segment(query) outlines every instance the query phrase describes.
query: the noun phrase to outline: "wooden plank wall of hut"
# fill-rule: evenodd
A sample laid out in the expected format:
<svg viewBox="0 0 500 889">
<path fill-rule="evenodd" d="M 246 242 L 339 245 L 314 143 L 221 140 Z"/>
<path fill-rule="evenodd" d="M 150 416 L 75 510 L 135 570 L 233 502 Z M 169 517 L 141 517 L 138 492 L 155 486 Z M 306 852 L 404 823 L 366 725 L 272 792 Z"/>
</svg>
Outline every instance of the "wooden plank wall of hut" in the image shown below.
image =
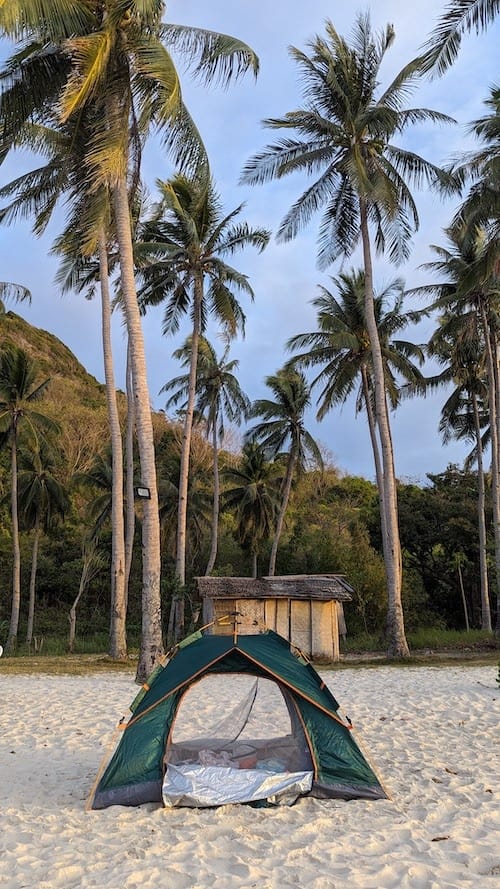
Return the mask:
<svg viewBox="0 0 500 889">
<path fill-rule="evenodd" d="M 216 599 L 211 601 L 214 620 L 237 612 L 238 628 L 239 633 L 256 633 L 267 627 L 275 631 L 290 641 L 296 647 L 312 658 L 328 661 L 335 661 L 339 659 L 339 643 L 337 602 L 333 601 L 278 599 L 255 600 L 245 598 L 241 599 Z M 220 634 L 232 634 L 235 628 L 231 618 L 226 624 L 218 624 L 216 632 Z"/>
</svg>

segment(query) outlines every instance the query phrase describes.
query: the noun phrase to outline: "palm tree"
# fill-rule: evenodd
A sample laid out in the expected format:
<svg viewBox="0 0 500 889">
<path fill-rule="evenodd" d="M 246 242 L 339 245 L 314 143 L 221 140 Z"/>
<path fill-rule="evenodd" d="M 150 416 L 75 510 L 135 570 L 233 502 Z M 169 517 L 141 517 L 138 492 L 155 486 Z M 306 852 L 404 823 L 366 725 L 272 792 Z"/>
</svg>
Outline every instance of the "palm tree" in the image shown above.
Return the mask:
<svg viewBox="0 0 500 889">
<path fill-rule="evenodd" d="M 13 582 L 11 620 L 5 649 L 7 654 L 16 648 L 19 622 L 21 591 L 20 586 L 20 557 L 18 507 L 18 480 L 17 453 L 20 428 L 25 427 L 28 437 L 36 443 L 39 431 L 54 433 L 58 431 L 58 426 L 44 414 L 36 410 L 34 406 L 44 395 L 51 380 L 47 379 L 40 383 L 36 382 L 37 366 L 22 349 L 7 348 L 0 355 L 0 447 L 9 446 L 11 457 L 11 509 L 13 552 Z"/>
<path fill-rule="evenodd" d="M 274 530 L 279 507 L 274 487 L 276 475 L 276 467 L 266 459 L 264 451 L 257 442 L 249 442 L 244 445 L 239 466 L 226 468 L 223 476 L 230 486 L 224 493 L 224 505 L 226 510 L 234 510 L 237 524 L 236 534 L 239 544 L 251 553 L 252 563 L 252 577 L 257 577 L 258 569 L 258 559 L 263 542 L 269 539 Z"/>
<path fill-rule="evenodd" d="M 364 271 L 353 271 L 331 278 L 337 295 L 320 285 L 320 295 L 311 302 L 317 310 L 317 330 L 292 337 L 287 344 L 287 349 L 300 352 L 291 359 L 291 366 L 306 368 L 317 367 L 322 368 L 312 382 L 312 388 L 319 387 L 317 419 L 322 420 L 333 407 L 344 403 L 357 388 L 356 413 L 364 407 L 366 411 L 378 490 L 383 488 L 383 473 L 374 412 L 372 360 L 370 341 L 365 318 L 365 280 Z M 423 364 L 424 356 L 422 348 L 408 341 L 394 338 L 410 323 L 418 320 L 418 313 L 404 312 L 404 281 L 398 278 L 391 282 L 381 293 L 374 296 L 374 307 L 383 360 L 387 397 L 393 410 L 401 401 L 401 380 L 416 387 L 422 380 L 422 375 L 415 363 Z M 381 522 L 384 523 L 384 513 L 381 507 Z"/>
<path fill-rule="evenodd" d="M 107 406 L 113 456 L 111 594 L 111 611 L 110 656 L 119 659 L 125 658 L 127 653 L 126 632 L 126 603 L 127 599 L 123 507 L 123 451 L 111 346 L 111 308 L 109 284 L 110 219 L 109 194 L 105 188 L 97 189 L 89 196 L 84 173 L 85 150 L 90 124 L 89 113 L 80 116 L 76 130 L 68 123 L 53 129 L 29 123 L 19 138 L 24 146 L 43 155 L 47 162 L 41 167 L 24 174 L 0 189 L 0 196 L 12 198 L 0 215 L 3 222 L 13 222 L 19 217 L 31 218 L 33 232 L 39 236 L 44 232 L 55 208 L 64 195 L 70 195 L 72 211 L 65 230 L 56 241 L 52 251 L 63 258 L 55 280 L 64 292 L 70 290 L 85 291 L 89 298 L 94 294 L 97 280 L 100 284 L 103 355 Z"/>
<path fill-rule="evenodd" d="M 111 599 L 112 629 L 110 639 L 110 656 L 119 659 L 126 657 L 126 617 L 125 552 L 123 509 L 123 450 L 115 384 L 111 342 L 111 307 L 109 289 L 109 235 L 109 197 L 103 188 L 88 196 L 83 171 L 85 141 L 67 125 L 54 129 L 31 125 L 24 131 L 23 144 L 43 153 L 49 159 L 44 166 L 21 176 L 0 190 L 0 196 L 15 196 L 9 205 L 3 208 L 1 218 L 7 222 L 15 220 L 18 216 L 32 217 L 32 230 L 39 235 L 43 233 L 58 202 L 65 193 L 72 195 L 73 206 L 71 216 L 65 230 L 56 241 L 52 251 L 63 258 L 55 280 L 64 292 L 69 290 L 86 291 L 89 298 L 95 293 L 96 281 L 100 283 L 103 355 L 107 405 L 113 456 L 113 505 L 111 577 Z M 84 125 L 80 119 L 79 126 L 80 136 Z"/>
<path fill-rule="evenodd" d="M 40 440 L 35 447 L 27 448 L 20 451 L 19 458 L 18 489 L 19 508 L 24 526 L 33 531 L 32 558 L 29 591 L 29 600 L 26 643 L 31 645 L 33 634 L 39 545 L 41 534 L 48 531 L 58 517 L 64 519 L 68 509 L 68 501 L 65 491 L 55 475 L 56 467 L 53 450 L 44 440 Z"/>
<path fill-rule="evenodd" d="M 224 216 L 220 199 L 212 182 L 204 175 L 189 179 L 182 175 L 177 175 L 168 182 L 158 183 L 163 198 L 155 208 L 151 220 L 145 223 L 143 235 L 145 241 L 139 254 L 144 264 L 141 270 L 142 284 L 140 296 L 143 305 L 157 305 L 166 301 L 163 329 L 165 334 L 177 331 L 182 316 L 189 312 L 192 318 L 188 391 L 184 419 L 179 490 L 176 560 L 176 571 L 180 585 L 185 586 L 186 521 L 189 460 L 196 393 L 197 366 L 200 336 L 205 332 L 208 315 L 212 315 L 230 338 L 243 329 L 245 317 L 235 295 L 238 291 L 253 298 L 253 291 L 246 276 L 227 264 L 225 258 L 248 246 L 254 246 L 261 252 L 268 242 L 269 234 L 265 229 L 250 228 L 247 224 L 234 221 L 243 209 L 243 204 Z"/>
<path fill-rule="evenodd" d="M 482 427 L 487 417 L 488 390 L 484 354 L 484 338 L 479 334 L 480 328 L 476 310 L 461 315 L 445 314 L 439 318 L 439 325 L 428 344 L 429 355 L 437 359 L 442 368 L 441 372 L 426 380 L 426 385 L 433 388 L 453 382 L 454 386 L 441 410 L 440 430 L 445 444 L 453 437 L 474 442 L 474 455 L 478 470 L 478 512 L 482 630 L 492 631 L 488 584 L 486 522 L 485 517 L 485 478 L 483 460 L 483 444 Z"/>
<path fill-rule="evenodd" d="M 238 425 L 247 418 L 250 407 L 250 401 L 241 388 L 235 373 L 240 363 L 235 359 L 228 361 L 229 342 L 219 360 L 214 348 L 205 337 L 200 336 L 198 352 L 195 413 L 204 419 L 207 438 L 211 440 L 213 461 L 213 494 L 211 544 L 209 557 L 205 572 L 207 577 L 214 568 L 217 555 L 220 494 L 219 450 L 224 438 L 225 430 L 225 420 Z M 171 379 L 161 391 L 174 391 L 166 403 L 166 410 L 182 402 L 182 411 L 186 408 L 189 389 L 189 373 Z M 181 360 L 184 366 L 189 366 L 191 358 L 191 338 L 188 338 L 182 348 L 174 351 L 174 357 Z"/>
<path fill-rule="evenodd" d="M 27 121 L 46 122 L 58 118 L 61 123 L 77 119 L 90 107 L 94 125 L 87 146 L 84 166 L 90 188 L 107 187 L 111 196 L 120 262 L 121 284 L 129 337 L 139 455 L 143 485 L 151 492 L 143 510 L 143 618 L 141 648 L 137 676 L 144 680 L 162 651 L 160 591 L 160 535 L 152 421 L 146 373 L 145 350 L 135 285 L 127 174 L 132 164 L 136 182 L 143 137 L 152 126 L 163 132 L 165 145 L 182 165 L 195 165 L 206 160 L 201 140 L 183 102 L 177 73 L 168 46 L 177 49 L 207 82 L 217 77 L 224 83 L 251 68 L 257 74 L 258 64 L 254 53 L 246 45 L 226 35 L 161 22 L 165 4 L 159 0 L 106 0 L 89 3 L 54 0 L 49 13 L 34 0 L 0 6 L 0 28 L 5 36 L 18 41 L 23 49 L 9 60 L 2 76 L 6 85 L 1 98 L 2 133 L 0 159 L 15 145 Z"/>
<path fill-rule="evenodd" d="M 423 71 L 435 71 L 439 74 L 443 74 L 454 62 L 458 54 L 464 33 L 472 31 L 484 31 L 495 18 L 500 9 L 500 0 L 449 0 L 445 9 L 424 47 L 424 53 L 422 57 Z"/>
<path fill-rule="evenodd" d="M 499 260 L 500 218 L 500 86 L 496 85 L 491 88 L 489 97 L 485 102 L 487 113 L 482 117 L 472 122 L 467 130 L 480 141 L 480 148 L 460 157 L 455 166 L 455 172 L 462 179 L 470 184 L 469 191 L 463 202 L 459 207 L 451 227 L 459 230 L 466 239 L 466 244 L 470 250 L 475 249 L 478 261 L 487 266 L 491 275 L 498 277 Z"/>
<path fill-rule="evenodd" d="M 380 91 L 380 67 L 395 35 L 391 25 L 378 35 L 372 34 L 369 18 L 366 14 L 357 19 L 351 43 L 339 36 L 331 22 L 326 21 L 326 37 L 317 36 L 308 44 L 310 55 L 292 47 L 289 51 L 301 70 L 305 105 L 298 110 L 264 122 L 270 128 L 297 131 L 297 138 L 283 138 L 248 160 L 242 175 L 243 182 L 264 183 L 297 171 L 319 175 L 285 215 L 278 231 L 279 241 L 289 241 L 307 224 L 315 211 L 323 209 L 318 238 L 318 265 L 324 270 L 340 256 L 348 256 L 361 241 L 365 279 L 365 318 L 371 346 L 376 419 L 382 453 L 383 487 L 380 494 L 385 516 L 384 552 L 388 590 L 388 621 L 389 654 L 397 656 L 408 656 L 401 599 L 402 577 L 394 458 L 385 393 L 384 366 L 374 307 L 372 253 L 372 238 L 378 251 L 387 253 L 390 260 L 396 262 L 408 257 L 410 235 L 418 225 L 417 209 L 407 183 L 450 186 L 450 177 L 418 155 L 391 142 L 412 123 L 424 121 L 450 121 L 446 116 L 427 109 L 404 107 L 405 99 L 418 78 L 418 61 L 411 62 L 399 72 L 386 90 Z"/>
<path fill-rule="evenodd" d="M 500 263 L 500 88 L 497 84 L 491 88 L 489 97 L 486 101 L 487 113 L 471 124 L 469 129 L 481 142 L 480 148 L 460 159 L 456 168 L 458 175 L 471 184 L 469 190 L 452 223 L 452 230 L 460 241 L 460 250 L 469 263 L 469 271 L 464 282 L 469 290 L 482 291 L 483 295 L 481 315 L 483 329 L 487 338 L 485 343 L 488 362 L 489 395 L 492 463 L 492 486 L 495 536 L 495 553 L 497 586 L 496 631 L 500 634 L 500 375 L 499 371 L 498 288 Z"/>
<path fill-rule="evenodd" d="M 115 381 L 111 333 L 111 316 L 109 240 L 106 234 L 109 227 L 101 216 L 98 222 L 97 247 L 98 264 L 78 255 L 78 247 L 74 244 L 78 239 L 80 226 L 75 218 L 56 244 L 56 251 L 65 256 L 56 279 L 64 291 L 71 289 L 79 292 L 86 291 L 89 299 L 94 293 L 96 277 L 98 278 L 101 300 L 101 322 L 103 357 L 107 410 L 110 431 L 112 472 L 111 481 L 111 526 L 112 530 L 111 555 L 111 595 L 110 656 L 116 659 L 125 659 L 127 655 L 126 622 L 128 591 L 128 572 L 126 566 L 126 544 L 124 510 L 124 481 L 122 433 Z M 105 215 L 106 207 L 105 201 L 103 209 Z"/>
<path fill-rule="evenodd" d="M 467 224 L 456 219 L 454 225 L 447 229 L 448 243 L 446 247 L 433 245 L 433 250 L 437 258 L 421 266 L 444 277 L 444 281 L 416 288 L 414 292 L 437 297 L 427 311 L 440 310 L 448 320 L 447 327 L 452 329 L 451 339 L 453 339 L 453 324 L 465 323 L 467 319 L 481 330 L 481 345 L 484 355 L 488 397 L 489 429 L 491 444 L 491 468 L 493 515 L 495 546 L 495 562 L 497 589 L 500 590 L 500 458 L 499 448 L 500 436 L 500 384 L 498 368 L 499 307 L 498 300 L 498 281 L 491 271 L 490 251 L 482 252 L 480 230 L 476 229 L 476 237 L 471 239 Z M 480 334 L 476 331 L 476 341 Z"/>
<path fill-rule="evenodd" d="M 290 368 L 283 368 L 273 375 L 268 376 L 265 381 L 274 396 L 270 399 L 260 399 L 253 402 L 250 412 L 251 418 L 262 417 L 260 421 L 247 432 L 247 440 L 259 442 L 265 453 L 271 453 L 274 459 L 286 451 L 286 471 L 282 482 L 280 504 L 269 562 L 268 575 L 274 576 L 279 542 L 289 501 L 293 479 L 296 471 L 304 468 L 309 457 L 319 468 L 323 468 L 323 460 L 317 444 L 305 427 L 303 414 L 310 405 L 310 388 L 303 373 Z"/>
</svg>

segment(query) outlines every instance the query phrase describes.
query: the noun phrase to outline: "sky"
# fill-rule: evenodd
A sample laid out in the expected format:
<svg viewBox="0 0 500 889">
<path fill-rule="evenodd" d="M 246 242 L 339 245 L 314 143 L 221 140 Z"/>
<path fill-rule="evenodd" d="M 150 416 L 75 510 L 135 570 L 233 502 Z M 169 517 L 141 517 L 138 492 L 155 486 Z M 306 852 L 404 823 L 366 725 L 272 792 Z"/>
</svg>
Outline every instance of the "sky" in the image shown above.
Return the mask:
<svg viewBox="0 0 500 889">
<path fill-rule="evenodd" d="M 273 0 L 272 5 L 262 0 L 210 0 L 170 0 L 165 20 L 232 34 L 250 45 L 260 58 L 260 73 L 256 80 L 249 74 L 226 89 L 194 82 L 177 57 L 185 101 L 203 137 L 209 156 L 215 183 L 226 213 L 245 203 L 240 219 L 273 232 L 270 244 L 261 255 L 250 247 L 230 261 L 247 276 L 255 294 L 254 302 L 241 298 L 246 320 L 245 338 L 232 343 L 230 357 L 238 359 L 240 384 L 251 400 L 270 396 L 264 381 L 287 361 L 286 341 L 293 335 L 316 329 L 316 313 L 311 302 L 318 294 L 318 285 L 331 287 L 331 278 L 342 269 L 340 261 L 323 273 L 316 266 L 317 216 L 294 241 L 279 245 L 273 237 L 282 218 L 309 183 L 301 175 L 292 175 L 279 182 L 253 187 L 238 184 L 243 164 L 277 135 L 261 126 L 263 118 L 280 116 L 299 107 L 302 101 L 297 67 L 288 54 L 290 44 L 304 51 L 308 40 L 324 31 L 324 22 L 329 17 L 340 34 L 349 37 L 357 13 L 369 10 L 373 27 L 377 30 L 392 22 L 397 37 L 381 68 L 382 85 L 386 84 L 408 60 L 415 56 L 434 24 L 440 10 L 436 0 L 420 0 L 412 5 L 393 0 L 373 0 L 370 8 L 327 0 Z M 104 381 L 99 303 L 75 294 L 61 295 L 54 283 L 57 262 L 50 254 L 51 244 L 64 223 L 62 211 L 55 217 L 43 238 L 35 239 L 27 222 L 0 229 L 0 280 L 21 284 L 32 290 L 32 302 L 9 306 L 33 325 L 48 330 L 64 342 L 93 376 Z M 484 101 L 498 77 L 498 43 L 500 27 L 499 20 L 484 34 L 465 35 L 457 62 L 443 78 L 423 81 L 410 100 L 413 107 L 429 107 L 452 116 L 457 122 L 454 126 L 423 125 L 409 130 L 401 144 L 442 165 L 475 146 L 466 126 L 484 113 Z M 404 481 L 426 483 L 427 473 L 443 472 L 449 463 L 461 463 L 468 447 L 456 442 L 443 447 L 438 429 L 440 407 L 445 396 L 441 394 L 405 402 L 391 415 L 397 476 Z M 307 427 L 321 445 L 329 461 L 342 472 L 374 479 L 373 462 L 365 415 L 355 416 L 354 398 L 317 423 L 314 391 L 312 406 L 306 417 Z M 396 276 L 402 276 L 408 289 L 430 281 L 421 264 L 432 260 L 431 244 L 444 245 L 443 229 L 451 221 L 455 204 L 428 192 L 414 192 L 421 222 L 408 263 L 395 269 L 382 258 L 375 259 L 375 287 L 381 289 Z M 165 408 L 161 387 L 181 370 L 171 355 L 190 332 L 186 323 L 175 337 L 162 337 L 162 309 L 150 309 L 143 322 L 150 394 L 154 409 Z M 167 179 L 174 172 L 158 141 L 154 139 L 144 154 L 143 177 L 154 201 L 156 179 Z M 113 343 L 117 386 L 124 388 L 125 344 L 121 320 L 114 318 Z M 16 154 L 0 170 L 2 184 L 27 169 L 30 159 Z M 404 332 L 404 338 L 424 344 L 433 330 L 430 320 Z M 342 266 L 347 271 L 361 264 L 357 253 Z M 221 353 L 215 329 L 207 335 Z"/>
</svg>

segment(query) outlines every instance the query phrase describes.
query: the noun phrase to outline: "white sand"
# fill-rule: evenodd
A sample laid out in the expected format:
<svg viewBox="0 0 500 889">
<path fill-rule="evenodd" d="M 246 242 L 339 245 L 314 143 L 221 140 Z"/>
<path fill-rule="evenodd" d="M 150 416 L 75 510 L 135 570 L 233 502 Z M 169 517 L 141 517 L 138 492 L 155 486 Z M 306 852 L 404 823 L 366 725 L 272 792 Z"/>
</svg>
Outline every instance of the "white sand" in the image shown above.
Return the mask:
<svg viewBox="0 0 500 889">
<path fill-rule="evenodd" d="M 497 668 L 489 667 L 404 668 L 381 667 L 322 674 L 353 721 L 363 748 L 369 750 L 376 770 L 393 795 L 393 801 L 323 801 L 305 797 L 291 808 L 254 809 L 244 805 L 207 810 L 165 809 L 156 804 L 85 812 L 85 801 L 115 727 L 137 691 L 132 679 L 115 673 L 89 677 L 0 676 L 0 886 L 4 889 L 87 889 L 235 889 L 241 887 L 271 889 L 383 889 L 499 888 L 500 878 L 499 746 Z"/>
</svg>

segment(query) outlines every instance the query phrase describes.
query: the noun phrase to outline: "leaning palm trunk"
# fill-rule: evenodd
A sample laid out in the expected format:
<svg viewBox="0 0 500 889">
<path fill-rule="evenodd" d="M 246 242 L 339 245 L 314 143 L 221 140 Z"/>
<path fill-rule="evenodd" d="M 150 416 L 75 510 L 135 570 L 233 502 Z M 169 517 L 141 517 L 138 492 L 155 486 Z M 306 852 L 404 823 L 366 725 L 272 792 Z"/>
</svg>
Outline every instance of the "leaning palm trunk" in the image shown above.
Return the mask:
<svg viewBox="0 0 500 889">
<path fill-rule="evenodd" d="M 209 576 L 215 565 L 217 555 L 218 543 L 218 531 L 220 500 L 220 485 L 218 456 L 218 441 L 217 424 L 215 420 L 214 421 L 212 433 L 213 477 L 214 482 L 212 512 L 211 547 L 209 558 L 205 572 L 205 576 Z"/>
<path fill-rule="evenodd" d="M 12 585 L 12 597 L 11 616 L 9 630 L 5 648 L 6 654 L 16 650 L 19 622 L 21 593 L 20 589 L 21 571 L 20 556 L 17 485 L 17 447 L 15 431 L 11 443 L 11 511 L 13 554 Z"/>
<path fill-rule="evenodd" d="M 365 317 L 370 341 L 373 365 L 376 417 L 382 453 L 383 488 L 380 494 L 382 499 L 385 522 L 385 536 L 384 555 L 388 592 L 387 632 L 388 640 L 388 655 L 395 657 L 409 657 L 409 651 L 405 633 L 402 603 L 402 562 L 398 523 L 397 494 L 393 452 L 386 398 L 383 362 L 374 308 L 373 279 L 366 201 L 360 198 L 360 218 L 365 277 Z"/>
<path fill-rule="evenodd" d="M 124 523 L 123 512 L 123 451 L 120 422 L 117 404 L 111 342 L 111 306 L 110 302 L 107 246 L 104 230 L 100 229 L 98 244 L 101 299 L 103 355 L 107 407 L 112 449 L 112 499 L 111 512 L 112 534 L 111 569 L 110 646 L 110 657 L 123 660 L 127 655 L 126 626 L 125 563 Z"/>
<path fill-rule="evenodd" d="M 37 517 L 34 530 L 31 567 L 30 577 L 28 614 L 26 638 L 26 644 L 30 647 L 33 637 L 36 588 L 36 581 L 38 562 L 38 558 L 39 544 L 41 531 L 39 518 Z"/>
<path fill-rule="evenodd" d="M 281 535 L 285 516 L 290 496 L 296 459 L 296 453 L 292 450 L 289 456 L 282 498 L 276 524 L 276 529 L 272 544 L 268 572 L 269 577 L 274 577 L 279 542 Z"/>
<path fill-rule="evenodd" d="M 489 600 L 487 561 L 487 546 L 485 512 L 485 487 L 480 422 L 476 395 L 472 393 L 472 401 L 476 442 L 476 455 L 478 471 L 478 517 L 480 568 L 481 621 L 482 629 L 491 632 L 491 618 Z"/>
<path fill-rule="evenodd" d="M 147 381 L 144 343 L 134 277 L 133 253 L 127 189 L 124 175 L 119 175 L 113 187 L 113 197 L 116 231 L 120 257 L 121 282 L 130 348 L 133 385 L 133 398 L 141 473 L 141 483 L 149 489 L 149 499 L 143 500 L 142 539 L 143 548 L 142 624 L 141 646 L 136 677 L 138 681 L 144 681 L 151 672 L 157 660 L 163 653 L 160 588 L 160 531 L 154 443 L 150 401 Z"/>
</svg>

